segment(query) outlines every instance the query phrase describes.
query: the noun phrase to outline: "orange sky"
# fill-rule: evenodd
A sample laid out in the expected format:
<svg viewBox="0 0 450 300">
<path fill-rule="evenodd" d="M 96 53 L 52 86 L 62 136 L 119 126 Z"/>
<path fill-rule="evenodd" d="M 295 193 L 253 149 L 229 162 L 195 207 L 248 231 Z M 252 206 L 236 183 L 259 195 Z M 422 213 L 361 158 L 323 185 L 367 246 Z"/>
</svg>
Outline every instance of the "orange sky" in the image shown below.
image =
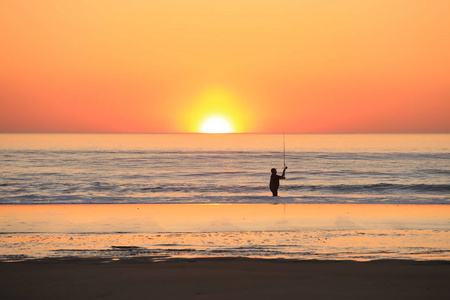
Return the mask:
<svg viewBox="0 0 450 300">
<path fill-rule="evenodd" d="M 40 1 L 1 0 L 0 9 L 0 132 L 195 132 L 207 116 L 217 114 L 225 116 L 238 132 L 450 132 L 450 2 L 446 0 L 390 0 L 372 1 L 350 0 L 268 1 L 162 0 L 149 1 L 83 0 Z"/>
</svg>

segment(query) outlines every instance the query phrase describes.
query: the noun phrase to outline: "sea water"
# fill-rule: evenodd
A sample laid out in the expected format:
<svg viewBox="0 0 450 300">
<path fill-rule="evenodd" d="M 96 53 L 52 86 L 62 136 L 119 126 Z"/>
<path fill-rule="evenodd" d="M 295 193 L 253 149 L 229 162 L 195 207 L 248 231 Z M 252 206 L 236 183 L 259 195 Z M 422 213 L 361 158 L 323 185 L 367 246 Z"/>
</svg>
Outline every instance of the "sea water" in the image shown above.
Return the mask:
<svg viewBox="0 0 450 300">
<path fill-rule="evenodd" d="M 262 258 L 371 260 L 378 259 L 450 260 L 450 135 L 313 135 L 285 134 L 286 153 L 283 147 L 283 135 L 276 134 L 0 134 L 0 261 L 71 257 L 79 258 L 92 257 L 111 259 L 144 258 L 156 260 L 178 257 L 258 257 Z M 270 169 L 274 167 L 281 173 L 285 160 L 288 167 L 285 180 L 281 181 L 279 197 L 272 197 L 269 189 Z"/>
<path fill-rule="evenodd" d="M 1 134 L 0 139 L 0 204 L 51 204 L 178 203 L 266 203 L 274 201 L 268 187 L 271 168 L 277 168 L 280 175 L 286 161 L 287 167 L 286 180 L 282 181 L 277 202 L 292 203 L 450 204 L 450 135 L 374 135 L 319 135 L 285 134 L 285 152 L 282 135 L 278 134 L 55 134 Z"/>
</svg>

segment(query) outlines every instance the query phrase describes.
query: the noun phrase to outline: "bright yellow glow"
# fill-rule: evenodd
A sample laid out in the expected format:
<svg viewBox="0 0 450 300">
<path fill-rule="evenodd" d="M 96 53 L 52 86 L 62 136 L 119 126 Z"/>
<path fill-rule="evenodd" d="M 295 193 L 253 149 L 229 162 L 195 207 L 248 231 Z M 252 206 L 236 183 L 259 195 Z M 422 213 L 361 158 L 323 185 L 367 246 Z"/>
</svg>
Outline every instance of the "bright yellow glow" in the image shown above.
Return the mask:
<svg viewBox="0 0 450 300">
<path fill-rule="evenodd" d="M 180 120 L 180 127 L 179 132 L 183 132 L 220 133 L 238 133 L 251 131 L 251 127 L 248 124 L 252 123 L 252 117 L 250 111 L 243 100 L 234 90 L 225 87 L 212 85 L 201 89 L 191 95 L 189 102 L 189 106 L 177 106 L 178 116 Z"/>
<path fill-rule="evenodd" d="M 220 116 L 212 116 L 205 120 L 201 127 L 200 132 L 205 133 L 229 133 L 233 132 L 232 126 L 230 124 L 226 119 Z"/>
</svg>

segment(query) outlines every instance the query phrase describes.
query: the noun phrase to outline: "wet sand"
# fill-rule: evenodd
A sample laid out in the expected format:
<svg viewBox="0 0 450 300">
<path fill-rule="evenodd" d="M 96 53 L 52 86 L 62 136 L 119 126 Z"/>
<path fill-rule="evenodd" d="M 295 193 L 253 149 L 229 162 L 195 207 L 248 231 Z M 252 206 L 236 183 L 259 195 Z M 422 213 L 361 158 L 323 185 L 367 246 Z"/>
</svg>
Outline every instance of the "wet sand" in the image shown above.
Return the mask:
<svg viewBox="0 0 450 300">
<path fill-rule="evenodd" d="M 0 260 L 19 260 L 72 257 L 81 258 L 117 258 L 162 255 L 189 258 L 222 257 L 277 258 L 306 260 L 310 259 L 325 260 L 370 260 L 391 259 L 414 260 L 449 260 L 450 238 L 450 205 L 422 205 L 296 204 L 135 204 L 105 205 L 2 205 L 0 211 Z"/>
<path fill-rule="evenodd" d="M 92 232 L 143 232 L 148 233 L 193 232 L 250 231 L 301 230 L 403 229 L 440 229 L 449 230 L 450 205 L 405 205 L 363 204 L 86 204 L 75 204 L 73 205 L 1 205 L 0 214 L 0 232 L 8 233 L 19 232 L 59 232 L 81 233 Z"/>
<path fill-rule="evenodd" d="M 0 299 L 238 299 L 447 299 L 450 292 L 450 263 L 443 261 L 429 261 L 425 262 L 392 260 L 388 261 L 357 262 L 351 261 L 309 261 L 267 260 L 232 258 L 215 259 L 173 260 L 155 263 L 142 258 L 129 260 L 114 261 L 98 260 L 49 260 L 12 263 L 0 263 Z"/>
</svg>

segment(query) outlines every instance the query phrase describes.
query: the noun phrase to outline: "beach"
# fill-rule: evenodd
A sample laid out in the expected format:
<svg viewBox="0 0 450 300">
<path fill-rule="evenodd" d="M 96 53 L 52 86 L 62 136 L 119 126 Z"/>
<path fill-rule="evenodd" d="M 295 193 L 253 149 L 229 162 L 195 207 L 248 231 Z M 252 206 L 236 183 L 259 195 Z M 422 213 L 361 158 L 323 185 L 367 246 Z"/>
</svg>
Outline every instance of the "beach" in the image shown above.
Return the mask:
<svg viewBox="0 0 450 300">
<path fill-rule="evenodd" d="M 445 205 L 434 205 L 244 204 L 146 204 L 124 205 L 3 205 L 0 214 L 0 255 L 0 299 L 121 299 L 140 298 L 163 299 L 400 299 L 445 299 L 450 291 L 448 284 L 450 277 L 449 246 L 449 207 Z"/>
<path fill-rule="evenodd" d="M 449 293 L 450 263 L 441 261 L 425 262 L 392 260 L 388 261 L 357 262 L 351 261 L 313 261 L 268 260 L 233 258 L 225 259 L 184 259 L 156 263 L 135 259 L 129 261 L 79 260 L 47 260 L 16 263 L 0 263 L 0 298 L 5 299 L 190 299 L 377 299 L 447 299 Z"/>
<path fill-rule="evenodd" d="M 450 299 L 450 18 L 450 1 L 332 1 L 28 1 L 0 0 L 0 39 L 3 43 L 0 64 L 0 300 L 17 299 L 333 299 Z"/>
</svg>

